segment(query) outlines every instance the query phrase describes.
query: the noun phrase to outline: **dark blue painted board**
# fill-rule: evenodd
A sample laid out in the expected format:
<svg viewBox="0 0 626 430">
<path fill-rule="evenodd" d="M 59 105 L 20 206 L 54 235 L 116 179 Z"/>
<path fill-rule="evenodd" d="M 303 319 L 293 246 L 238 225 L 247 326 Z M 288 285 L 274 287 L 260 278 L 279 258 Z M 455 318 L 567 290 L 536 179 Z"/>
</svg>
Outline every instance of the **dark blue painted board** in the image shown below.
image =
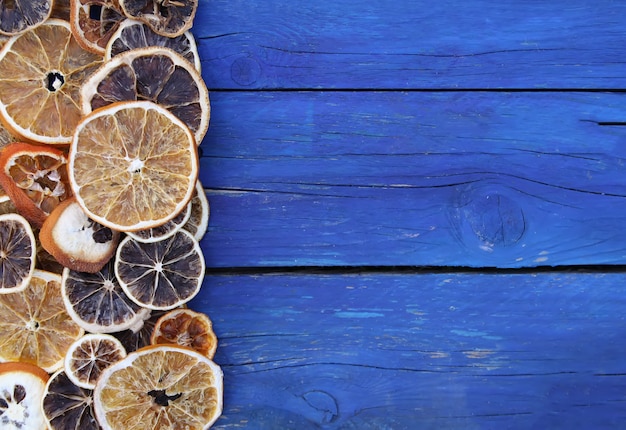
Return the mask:
<svg viewBox="0 0 626 430">
<path fill-rule="evenodd" d="M 360 0 L 317 1 L 293 0 L 252 1 L 246 0 L 201 0 L 194 29 L 202 59 L 205 78 L 210 88 L 398 88 L 623 88 L 626 82 L 623 48 L 626 44 L 626 4 L 610 0 L 509 1 L 505 2 L 437 0 L 402 1 L 386 0 L 364 2 Z"/>
<path fill-rule="evenodd" d="M 225 411 L 215 428 L 286 429 L 443 429 L 524 429 L 619 428 L 626 418 L 624 405 L 626 389 L 625 333 L 626 277 L 621 274 L 547 273 L 531 275 L 441 274 L 404 275 L 363 273 L 339 276 L 309 275 L 207 276 L 203 289 L 189 305 L 210 314 L 220 341 L 215 359 L 225 370 Z"/>
<path fill-rule="evenodd" d="M 340 266 L 415 265 L 529 267 L 540 265 L 596 264 L 624 264 L 626 256 L 626 233 L 622 227 L 626 220 L 626 126 L 610 124 L 626 121 L 624 110 L 625 93 L 516 93 L 470 92 L 449 93 L 381 92 L 213 92 L 212 97 L 213 114 L 209 133 L 202 144 L 201 177 L 213 209 L 209 232 L 203 243 L 209 267 L 320 265 Z"/>
</svg>

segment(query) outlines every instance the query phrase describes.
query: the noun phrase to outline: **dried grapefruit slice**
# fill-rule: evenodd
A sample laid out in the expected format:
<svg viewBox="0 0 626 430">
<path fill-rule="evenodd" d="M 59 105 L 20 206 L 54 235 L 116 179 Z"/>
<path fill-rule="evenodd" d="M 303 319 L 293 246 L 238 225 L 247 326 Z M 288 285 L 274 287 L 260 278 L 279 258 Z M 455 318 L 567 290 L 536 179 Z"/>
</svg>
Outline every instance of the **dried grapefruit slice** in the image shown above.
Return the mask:
<svg viewBox="0 0 626 430">
<path fill-rule="evenodd" d="M 196 189 L 191 201 L 191 214 L 188 221 L 183 227 L 186 230 L 193 234 L 195 239 L 199 241 L 203 238 L 207 230 L 210 214 L 210 206 L 202 183 L 198 180 L 196 185 Z"/>
<path fill-rule="evenodd" d="M 19 142 L 15 142 L 6 146 L 0 154 L 0 184 L 15 205 L 18 211 L 36 227 L 41 227 L 48 216 L 57 205 L 71 195 L 71 190 L 68 179 L 65 154 L 57 148 L 46 146 L 35 145 Z"/>
<path fill-rule="evenodd" d="M 166 108 L 184 122 L 193 131 L 197 144 L 200 144 L 208 129 L 210 116 L 210 105 L 208 89 L 199 72 L 183 57 L 169 48 L 151 46 L 153 47 L 137 48 L 120 54 L 107 61 L 86 81 L 81 89 L 81 107 L 85 115 L 96 109 L 118 101 L 139 100 L 149 100 Z"/>
<path fill-rule="evenodd" d="M 188 302 L 197 294 L 201 286 L 205 270 L 205 264 L 201 248 L 192 235 L 184 230 L 180 230 L 172 237 L 153 243 L 141 243 L 128 236 L 121 241 L 116 252 L 115 263 L 115 274 L 123 289 L 134 302 L 143 307 L 156 310 L 169 310 Z"/>
<path fill-rule="evenodd" d="M 39 270 L 35 270 L 27 287 L 21 292 L 0 295 L 0 361 L 19 361 L 34 364 L 51 373 L 62 367 L 65 354 L 70 345 L 78 338 L 84 334 L 83 329 L 73 322 L 66 310 L 61 295 L 61 275 Z"/>
<path fill-rule="evenodd" d="M 51 376 L 46 385 L 40 407 L 45 417 L 47 424 L 49 430 L 100 430 L 101 428 L 96 420 L 93 408 L 93 397 L 92 390 L 79 387 L 74 384 L 69 378 L 64 370 L 59 370 Z"/>
<path fill-rule="evenodd" d="M 218 342 L 217 338 L 212 328 L 212 323 L 207 315 L 186 308 L 172 310 L 163 315 L 156 323 L 151 339 L 151 344 L 175 344 L 191 348 L 212 359 L 217 349 Z"/>
<path fill-rule="evenodd" d="M 65 359 L 65 371 L 70 380 L 76 385 L 83 388 L 92 389 L 95 387 L 95 382 L 105 368 L 122 359 L 127 355 L 124 347 L 118 339 L 109 334 L 93 334 L 87 334 L 80 338 L 71 345 Z"/>
<path fill-rule="evenodd" d="M 135 231 L 159 226 L 178 215 L 191 199 L 198 173 L 198 153 L 193 135 L 182 122 L 166 109 L 150 101 L 116 103 L 93 112 L 78 125 L 69 153 L 69 180 L 79 203 L 91 219 L 116 230 L 125 231 Z"/>
<path fill-rule="evenodd" d="M 198 4 L 198 0 L 119 0 L 122 9 L 126 16 L 145 22 L 148 25 L 157 33 L 169 37 L 174 37 L 179 35 L 188 30 L 192 27 Z"/>
<path fill-rule="evenodd" d="M 119 27 L 111 37 L 107 45 L 105 55 L 105 62 L 115 56 L 132 49 L 153 46 L 159 46 L 172 49 L 190 62 L 199 73 L 201 70 L 201 63 L 194 36 L 189 30 L 179 36 L 173 37 L 169 37 L 160 35 L 155 32 L 145 23 L 131 19 L 126 19 L 120 23 Z"/>
<path fill-rule="evenodd" d="M 93 333 L 111 333 L 141 326 L 145 318 L 149 315 L 149 311 L 140 307 L 127 297 L 115 277 L 112 259 L 97 273 L 76 272 L 67 268 L 63 270 L 62 287 L 62 297 L 68 312 L 74 321 L 86 330 Z"/>
<path fill-rule="evenodd" d="M 0 34 L 9 35 L 13 35 L 25 32 L 34 28 L 41 24 L 50 17 L 52 9 L 53 0 L 40 0 L 36 1 L 30 0 L 5 0 L 0 3 Z"/>
<path fill-rule="evenodd" d="M 79 105 L 79 89 L 83 82 L 102 62 L 102 56 L 88 52 L 81 48 L 71 32 L 69 23 L 59 19 L 50 19 L 33 30 L 10 38 L 0 52 L 0 118 L 11 132 L 26 140 L 51 144 L 69 144 L 74 129 L 82 115 Z"/>
<path fill-rule="evenodd" d="M 38 430 L 47 428 L 40 406 L 49 376 L 43 369 L 31 364 L 14 362 L 0 364 L 0 428 L 8 430 Z"/>
<path fill-rule="evenodd" d="M 91 220 L 73 197 L 62 202 L 50 215 L 43 224 L 39 234 L 39 238 L 43 247 L 60 263 L 71 270 L 94 273 L 100 271 L 104 265 L 108 262 L 115 252 L 120 237 L 120 233 Z"/>
<path fill-rule="evenodd" d="M 128 354 L 126 358 L 105 369 L 98 380 L 93 394 L 96 416 L 104 430 L 119 429 L 129 429 L 142 430 L 182 428 L 190 430 L 208 429 L 221 414 L 223 402 L 223 374 L 219 366 L 203 355 L 190 349 L 168 345 L 155 345 Z"/>
<path fill-rule="evenodd" d="M 0 215 L 0 294 L 4 294 L 16 292 L 24 290 L 28 285 L 35 269 L 36 253 L 36 241 L 30 225 L 27 220 L 18 214 L 9 213 Z"/>
<path fill-rule="evenodd" d="M 85 49 L 97 54 L 104 55 L 106 46 L 113 33 L 117 30 L 119 24 L 126 18 L 116 0 L 70 0 L 70 15 L 69 19 L 72 31 L 80 45 Z"/>
</svg>

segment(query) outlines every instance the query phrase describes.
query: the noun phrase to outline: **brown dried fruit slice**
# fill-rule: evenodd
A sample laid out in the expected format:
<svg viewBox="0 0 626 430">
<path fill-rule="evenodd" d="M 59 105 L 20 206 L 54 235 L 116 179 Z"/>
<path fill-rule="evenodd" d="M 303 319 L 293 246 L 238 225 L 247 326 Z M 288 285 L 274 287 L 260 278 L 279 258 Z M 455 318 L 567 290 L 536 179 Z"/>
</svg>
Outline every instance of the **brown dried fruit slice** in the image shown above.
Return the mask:
<svg viewBox="0 0 626 430">
<path fill-rule="evenodd" d="M 21 292 L 0 295 L 0 361 L 19 361 L 37 365 L 50 373 L 55 371 L 62 367 L 65 354 L 70 345 L 78 338 L 84 334 L 83 329 L 73 322 L 66 310 L 61 295 L 61 276 L 53 273 L 35 270 L 27 287 Z"/>
<path fill-rule="evenodd" d="M 53 0 L 40 0 L 36 1 L 30 0 L 5 0 L 0 2 L 0 34 L 9 35 L 13 35 L 25 32 L 34 28 L 41 24 L 50 17 L 52 9 Z"/>
<path fill-rule="evenodd" d="M 121 234 L 88 218 L 86 214 L 73 197 L 61 203 L 50 215 L 43 224 L 39 234 L 39 238 L 43 247 L 59 262 L 64 266 L 75 271 L 94 273 L 100 271 L 114 254 Z"/>
<path fill-rule="evenodd" d="M 15 205 L 19 213 L 27 219 L 36 227 L 41 227 L 48 216 L 57 205 L 71 195 L 71 190 L 68 179 L 65 154 L 57 148 L 16 142 L 6 146 L 0 154 L 0 184 Z"/>
<path fill-rule="evenodd" d="M 217 349 L 218 342 L 217 338 L 212 328 L 212 323 L 207 315 L 190 309 L 182 308 L 169 311 L 158 320 L 155 326 L 151 339 L 151 344 L 175 344 L 191 348 L 212 359 Z"/>
<path fill-rule="evenodd" d="M 169 37 L 174 37 L 179 35 L 188 30 L 192 27 L 194 18 L 198 7 L 198 0 L 119 0 L 122 9 L 126 16 L 145 22 L 148 25 L 157 33 Z"/>
<path fill-rule="evenodd" d="M 201 63 L 194 36 L 189 30 L 179 36 L 173 37 L 162 36 L 153 31 L 148 25 L 142 22 L 131 19 L 126 19 L 120 23 L 119 27 L 111 37 L 107 45 L 105 55 L 105 62 L 115 56 L 132 49 L 141 48 L 152 46 L 159 46 L 171 49 L 178 53 L 190 62 L 199 73 L 201 70 Z"/>
<path fill-rule="evenodd" d="M 32 30 L 10 38 L 0 52 L 0 118 L 11 132 L 25 140 L 50 144 L 69 144 L 76 125 L 82 116 L 79 104 L 79 89 L 83 82 L 102 62 L 102 56 L 85 51 L 72 35 L 69 23 L 58 19 L 49 19 L 43 24 Z"/>
<path fill-rule="evenodd" d="M 144 319 L 142 324 L 138 324 L 132 329 L 125 330 L 120 332 L 112 333 L 122 344 L 127 352 L 128 353 L 135 351 L 151 344 L 151 337 L 155 325 L 159 318 L 168 311 L 161 311 L 149 310 Z"/>
<path fill-rule="evenodd" d="M 72 32 L 81 46 L 85 49 L 97 54 L 104 55 L 106 46 L 109 40 L 120 24 L 126 17 L 122 11 L 117 0 L 70 0 L 70 20 Z"/>
<path fill-rule="evenodd" d="M 208 129 L 210 116 L 210 105 L 208 89 L 199 72 L 183 57 L 169 48 L 151 46 L 153 47 L 137 48 L 120 54 L 107 61 L 86 81 L 81 89 L 81 104 L 84 116 L 94 110 L 118 101 L 141 100 L 148 100 L 163 106 L 184 122 L 194 134 L 197 144 L 200 144 Z"/>
<path fill-rule="evenodd" d="M 74 321 L 86 330 L 93 333 L 111 333 L 141 326 L 149 311 L 140 307 L 127 297 L 115 277 L 112 258 L 98 273 L 77 272 L 66 268 L 63 273 L 62 284 L 62 297 L 68 312 Z"/>
<path fill-rule="evenodd" d="M 70 10 L 71 6 L 70 4 L 70 0 L 54 0 L 51 14 L 50 18 L 56 18 L 61 19 L 66 21 L 70 21 Z"/>
<path fill-rule="evenodd" d="M 47 422 L 48 429 L 53 430 L 100 430 L 101 428 L 96 419 L 93 407 L 93 397 L 92 390 L 79 387 L 74 384 L 68 377 L 64 370 L 60 370 L 51 376 L 47 383 L 41 404 L 41 409 Z"/>
<path fill-rule="evenodd" d="M 129 429 L 142 430 L 182 428 L 190 430 L 199 430 L 208 429 L 217 419 L 221 413 L 223 402 L 223 374 L 219 366 L 206 357 L 190 349 L 168 345 L 154 345 L 128 354 L 126 358 L 104 370 L 97 382 L 94 392 L 94 405 L 97 418 L 105 430 L 118 429 Z"/>
<path fill-rule="evenodd" d="M 172 237 L 153 243 L 141 243 L 127 236 L 119 244 L 115 259 L 115 274 L 125 292 L 135 303 L 146 308 L 157 310 L 165 310 L 172 309 L 189 301 L 198 293 L 204 278 L 205 266 L 204 258 L 199 245 L 192 235 L 184 230 L 180 230 Z"/>
<path fill-rule="evenodd" d="M 40 406 L 49 376 L 42 368 L 31 364 L 14 362 L 0 364 L 0 428 L 8 430 L 18 429 L 31 430 L 38 430 L 47 428 Z"/>
<path fill-rule="evenodd" d="M 196 189 L 191 201 L 191 214 L 188 221 L 183 227 L 186 230 L 193 234 L 195 239 L 199 241 L 203 238 L 207 230 L 210 214 L 210 206 L 203 186 L 201 182 L 197 180 Z"/>
<path fill-rule="evenodd" d="M 196 144 L 193 136 L 186 125 L 165 108 L 154 103 L 145 101 L 117 103 L 94 111 L 78 125 L 69 153 L 69 180 L 78 202 L 90 218 L 113 229 L 123 231 L 135 231 L 159 226 L 178 215 L 191 199 L 197 178 L 199 164 Z"/>
<path fill-rule="evenodd" d="M 18 214 L 9 213 L 0 215 L 0 294 L 4 294 L 16 292 L 24 290 L 28 285 L 35 269 L 36 253 L 36 241 L 30 225 L 27 220 Z"/>
<path fill-rule="evenodd" d="M 172 236 L 186 224 L 190 217 L 191 213 L 191 201 L 181 213 L 171 220 L 160 226 L 145 230 L 142 230 L 134 232 L 127 232 L 127 235 L 140 242 L 156 242 Z"/>
<path fill-rule="evenodd" d="M 76 385 L 82 388 L 93 389 L 96 381 L 104 369 L 116 362 L 122 359 L 126 356 L 126 352 L 120 341 L 116 338 L 109 334 L 101 334 L 91 333 L 85 335 L 73 343 L 70 347 L 66 355 L 65 362 L 65 371 L 70 380 Z"/>
</svg>

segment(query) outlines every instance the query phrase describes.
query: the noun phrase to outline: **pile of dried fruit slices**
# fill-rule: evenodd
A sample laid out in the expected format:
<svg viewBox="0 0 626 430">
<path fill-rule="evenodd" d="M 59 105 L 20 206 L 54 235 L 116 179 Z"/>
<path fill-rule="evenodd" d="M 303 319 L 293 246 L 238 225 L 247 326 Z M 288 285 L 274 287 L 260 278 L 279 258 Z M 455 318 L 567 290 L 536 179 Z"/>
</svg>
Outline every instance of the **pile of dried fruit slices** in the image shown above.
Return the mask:
<svg viewBox="0 0 626 430">
<path fill-rule="evenodd" d="M 210 115 L 209 93 L 201 76 L 198 52 L 191 29 L 199 0 L 14 0 L 0 5 L 0 428 L 57 429 L 209 429 L 222 413 L 224 375 L 213 359 L 218 344 L 209 316 L 186 307 L 202 286 L 206 265 L 199 242 L 208 229 L 209 204 L 199 178 L 198 146 L 207 132 Z"/>
</svg>

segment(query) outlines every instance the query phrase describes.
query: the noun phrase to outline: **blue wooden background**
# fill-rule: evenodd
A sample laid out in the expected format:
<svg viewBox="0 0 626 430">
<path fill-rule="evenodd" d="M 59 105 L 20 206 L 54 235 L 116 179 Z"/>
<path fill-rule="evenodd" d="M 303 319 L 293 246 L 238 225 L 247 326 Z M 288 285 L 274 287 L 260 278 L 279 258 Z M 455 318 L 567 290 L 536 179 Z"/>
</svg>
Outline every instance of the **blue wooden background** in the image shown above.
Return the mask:
<svg viewBox="0 0 626 430">
<path fill-rule="evenodd" d="M 626 3 L 604 0 L 537 1 L 437 0 L 397 1 L 201 0 L 193 30 L 200 51 L 203 76 L 211 92 L 212 114 L 210 129 L 201 146 L 201 177 L 211 206 L 210 229 L 201 244 L 209 268 L 202 290 L 189 306 L 209 313 L 220 341 L 215 359 L 225 371 L 225 410 L 215 428 L 286 429 L 623 429 L 626 416 L 626 131 Z"/>
</svg>

